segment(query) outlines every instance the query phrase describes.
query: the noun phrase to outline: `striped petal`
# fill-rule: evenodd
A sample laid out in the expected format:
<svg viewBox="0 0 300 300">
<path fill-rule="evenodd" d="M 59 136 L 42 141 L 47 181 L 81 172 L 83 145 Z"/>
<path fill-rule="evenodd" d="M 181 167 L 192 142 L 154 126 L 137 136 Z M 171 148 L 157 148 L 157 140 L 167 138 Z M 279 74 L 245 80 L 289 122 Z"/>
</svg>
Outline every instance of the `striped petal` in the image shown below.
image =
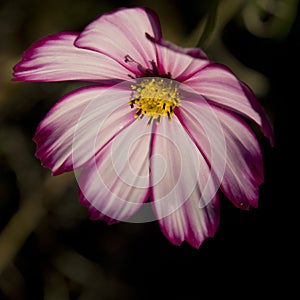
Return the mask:
<svg viewBox="0 0 300 300">
<path fill-rule="evenodd" d="M 244 209 L 248 209 L 250 205 L 254 207 L 258 207 L 258 187 L 264 180 L 262 156 L 260 148 L 256 138 L 251 129 L 244 121 L 232 114 L 220 110 L 217 113 L 222 123 L 227 147 L 227 165 L 221 187 L 221 189 L 230 200 L 238 207 Z"/>
<path fill-rule="evenodd" d="M 119 80 L 127 80 L 129 79 L 127 70 L 110 58 L 97 52 L 79 48 L 74 46 L 74 42 L 78 36 L 78 33 L 68 32 L 50 35 L 36 42 L 30 46 L 28 50 L 23 53 L 22 59 L 14 68 L 14 81 L 40 81 L 44 82 L 57 81 L 77 80 L 84 81 Z"/>
<path fill-rule="evenodd" d="M 193 76 L 193 75 L 206 66 L 210 63 L 207 59 L 206 55 L 198 48 L 182 48 L 168 41 L 161 39 L 158 41 L 156 41 L 151 37 L 147 35 L 148 39 L 152 41 L 155 45 L 157 52 L 157 67 L 160 74 L 169 75 L 172 79 L 176 79 L 177 81 L 182 82 Z"/>
<path fill-rule="evenodd" d="M 209 101 L 222 107 L 229 109 L 250 119 L 260 126 L 265 135 L 269 138 L 273 145 L 273 136 L 272 127 L 266 115 L 261 106 L 255 98 L 253 94 L 251 95 L 249 89 L 235 77 L 233 73 L 229 69 L 222 65 L 218 64 L 209 64 L 206 68 L 202 69 L 184 82 L 184 83 L 203 96 Z"/>
<path fill-rule="evenodd" d="M 219 182 L 222 190 L 229 199 L 238 207 L 243 209 L 247 209 L 251 206 L 257 207 L 258 197 L 258 186 L 263 182 L 263 168 L 261 152 L 257 140 L 249 126 L 242 120 L 232 113 L 214 106 L 212 115 L 212 109 L 209 104 L 201 103 L 193 103 L 188 101 L 183 104 L 179 117 L 183 125 L 189 132 L 196 144 L 207 159 Z M 219 123 L 215 122 L 216 117 Z"/>
<path fill-rule="evenodd" d="M 160 227 L 165 236 L 175 245 L 179 245 L 184 241 L 186 241 L 195 248 L 199 248 L 205 239 L 209 237 L 213 237 L 217 230 L 219 223 L 220 216 L 219 199 L 217 193 L 205 207 L 199 207 L 199 198 L 202 196 L 198 188 L 191 195 L 187 201 L 178 209 L 169 215 L 159 220 Z"/>
<path fill-rule="evenodd" d="M 146 33 L 157 38 L 161 38 L 161 29 L 159 21 L 155 13 L 148 9 L 137 7 L 138 8 L 119 9 L 110 13 L 104 14 L 87 26 L 79 36 L 76 42 L 76 46 L 87 49 L 97 51 L 110 57 L 125 67 L 135 75 L 141 75 L 140 66 L 150 69 L 153 67 L 152 61 L 156 61 L 156 54 L 154 44 L 146 38 Z"/>
<path fill-rule="evenodd" d="M 54 175 L 77 168 L 86 162 L 120 131 L 134 120 L 129 106 L 127 103 L 130 96 L 130 91 L 124 88 L 114 86 L 112 87 L 88 87 L 77 90 L 63 97 L 48 113 L 38 126 L 34 139 L 37 146 L 36 156 L 41 160 L 44 166 L 51 169 Z"/>
<path fill-rule="evenodd" d="M 207 59 L 207 55 L 199 48 L 183 48 L 167 40 L 162 39 L 156 40 L 152 37 L 148 35 L 147 34 L 147 38 L 148 38 L 155 43 L 168 48 L 176 52 L 177 52 L 188 55 L 194 58 Z"/>
<path fill-rule="evenodd" d="M 199 247 L 205 238 L 213 235 L 218 225 L 218 201 L 216 193 L 218 188 L 210 177 L 211 173 L 205 160 L 187 133 L 183 128 L 175 116 L 169 124 L 165 117 L 156 129 L 151 160 L 151 177 L 153 200 L 153 206 L 162 230 L 169 240 L 178 246 L 185 240 L 195 247 Z"/>
<path fill-rule="evenodd" d="M 102 219 L 109 223 L 113 223 L 119 221 L 124 221 L 134 214 L 149 197 L 149 166 L 150 144 L 152 134 L 150 126 L 147 126 L 145 120 L 137 120 L 125 129 L 111 142 L 102 150 L 79 171 L 77 181 L 81 191 L 81 200 L 83 204 L 88 206 L 92 219 Z"/>
</svg>

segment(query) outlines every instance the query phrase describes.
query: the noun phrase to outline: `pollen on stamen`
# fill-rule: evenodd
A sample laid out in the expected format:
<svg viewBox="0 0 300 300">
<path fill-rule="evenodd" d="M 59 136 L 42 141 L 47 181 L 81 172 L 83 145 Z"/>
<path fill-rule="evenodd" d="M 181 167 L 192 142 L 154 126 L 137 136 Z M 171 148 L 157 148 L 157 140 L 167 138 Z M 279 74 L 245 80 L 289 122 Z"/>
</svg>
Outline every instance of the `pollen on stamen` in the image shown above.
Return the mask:
<svg viewBox="0 0 300 300">
<path fill-rule="evenodd" d="M 162 117 L 167 117 L 170 122 L 174 113 L 174 109 L 180 105 L 180 97 L 178 89 L 178 83 L 174 81 L 169 79 L 156 77 L 151 78 L 143 78 L 135 84 L 131 85 L 133 91 L 133 95 L 128 103 L 131 108 L 135 108 L 136 110 L 134 117 L 141 120 L 145 116 L 149 117 L 147 125 L 150 125 L 154 119 L 157 125 L 160 124 Z"/>
</svg>

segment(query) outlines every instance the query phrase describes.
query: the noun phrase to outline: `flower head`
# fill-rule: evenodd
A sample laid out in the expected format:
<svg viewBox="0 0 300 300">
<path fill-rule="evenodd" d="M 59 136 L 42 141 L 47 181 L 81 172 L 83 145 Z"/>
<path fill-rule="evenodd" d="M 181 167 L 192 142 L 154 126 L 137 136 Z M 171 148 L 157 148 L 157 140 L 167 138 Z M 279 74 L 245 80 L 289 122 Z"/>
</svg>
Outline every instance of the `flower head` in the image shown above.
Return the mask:
<svg viewBox="0 0 300 300">
<path fill-rule="evenodd" d="M 255 122 L 273 144 L 273 135 L 271 126 L 264 111 L 249 88 L 237 79 L 227 67 L 209 60 L 204 52 L 196 48 L 181 48 L 162 38 L 160 23 L 154 12 L 145 7 L 123 8 L 100 16 L 81 32 L 64 32 L 48 36 L 36 42 L 23 54 L 23 58 L 14 68 L 14 81 L 82 81 L 92 83 L 66 95 L 52 108 L 38 126 L 34 139 L 37 146 L 36 155 L 45 167 L 50 168 L 55 176 L 75 169 L 82 203 L 88 206 L 92 219 L 102 219 L 109 223 L 125 220 L 136 222 L 151 221 L 157 219 L 163 232 L 172 243 L 178 245 L 185 241 L 198 248 L 205 239 L 215 234 L 219 220 L 219 192 L 223 192 L 238 208 L 247 209 L 251 206 L 257 207 L 259 186 L 263 181 L 263 168 L 261 151 L 257 140 L 248 122 Z"/>
</svg>

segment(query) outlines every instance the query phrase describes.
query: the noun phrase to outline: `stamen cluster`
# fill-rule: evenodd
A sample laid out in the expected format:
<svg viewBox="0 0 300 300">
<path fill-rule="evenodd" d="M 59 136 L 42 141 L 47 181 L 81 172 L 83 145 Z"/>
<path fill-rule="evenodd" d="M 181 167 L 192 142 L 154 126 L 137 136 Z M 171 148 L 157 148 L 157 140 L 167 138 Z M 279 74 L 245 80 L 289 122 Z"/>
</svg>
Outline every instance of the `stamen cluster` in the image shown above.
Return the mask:
<svg viewBox="0 0 300 300">
<path fill-rule="evenodd" d="M 135 107 L 136 109 L 135 117 L 141 119 L 145 116 L 149 117 L 148 125 L 150 125 L 153 119 L 155 119 L 157 124 L 159 124 L 161 120 L 161 117 L 167 116 L 170 121 L 174 113 L 174 109 L 178 106 L 180 106 L 180 98 L 178 89 L 178 85 L 175 81 L 164 78 L 154 78 L 147 78 L 142 80 L 138 83 L 130 86 L 135 91 L 133 96 L 128 103 L 131 107 L 131 108 Z"/>
</svg>

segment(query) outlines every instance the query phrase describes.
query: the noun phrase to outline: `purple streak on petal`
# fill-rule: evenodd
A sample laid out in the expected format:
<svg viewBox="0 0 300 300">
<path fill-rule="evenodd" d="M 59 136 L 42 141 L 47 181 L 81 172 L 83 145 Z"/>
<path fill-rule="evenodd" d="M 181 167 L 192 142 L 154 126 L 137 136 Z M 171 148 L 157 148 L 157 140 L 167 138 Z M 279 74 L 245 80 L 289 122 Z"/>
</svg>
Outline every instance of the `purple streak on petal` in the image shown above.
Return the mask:
<svg viewBox="0 0 300 300">
<path fill-rule="evenodd" d="M 164 38 L 158 39 L 156 39 L 148 34 L 146 34 L 146 37 L 153 42 L 162 46 L 170 49 L 176 52 L 188 55 L 194 57 L 192 58 L 201 59 L 207 59 L 207 57 L 206 53 L 199 48 L 184 48 L 177 45 L 169 41 L 162 39 Z"/>
<path fill-rule="evenodd" d="M 201 101 L 201 95 L 189 94 L 191 95 L 184 95 L 187 97 L 182 99 L 182 107 L 176 111 L 176 114 L 181 123 L 205 159 L 211 170 L 211 176 L 208 180 L 214 181 L 216 188 L 219 188 L 225 172 L 227 161 L 226 163 L 227 158 L 226 153 L 227 149 L 226 140 L 224 136 L 223 128 L 218 116 L 215 112 L 214 106 L 211 105 L 203 99 Z M 189 101 L 185 101 L 191 97 L 194 97 L 199 100 L 194 102 Z"/>
<path fill-rule="evenodd" d="M 263 107 L 259 102 L 249 87 L 245 84 L 241 82 L 241 85 L 251 104 L 254 110 L 260 115 L 261 119 L 262 126 L 262 130 L 266 137 L 269 138 L 271 146 L 274 146 L 274 132 L 273 127 Z"/>
<path fill-rule="evenodd" d="M 94 153 L 100 149 L 116 134 L 121 130 L 121 127 L 125 127 L 133 121 L 132 113 L 127 103 L 130 96 L 130 91 L 114 87 L 86 87 L 75 91 L 65 96 L 52 108 L 38 126 L 34 139 L 37 146 L 36 156 L 41 160 L 44 166 L 51 169 L 54 175 L 71 170 L 80 166 L 93 156 Z M 93 105 L 93 113 L 87 113 Z"/>
<path fill-rule="evenodd" d="M 82 195 L 83 204 L 90 206 L 91 219 L 99 218 L 104 219 L 109 223 L 121 220 L 124 221 L 134 214 L 149 197 L 149 160 L 150 142 L 152 137 L 151 128 L 146 126 L 146 122 L 137 120 L 121 132 L 113 141 L 109 143 L 91 160 L 80 170 L 77 179 Z"/>
<path fill-rule="evenodd" d="M 221 186 L 222 190 L 229 199 L 238 207 L 244 209 L 248 209 L 250 205 L 256 208 L 258 205 L 258 186 L 264 181 L 263 164 L 261 151 L 257 140 L 250 127 L 241 119 L 225 111 L 219 110 L 218 114 L 222 123 L 226 140 L 227 148 L 227 166 Z"/>
<path fill-rule="evenodd" d="M 97 52 L 79 48 L 74 46 L 74 40 L 78 37 L 78 33 L 70 32 L 63 32 L 45 37 L 31 45 L 28 50 L 23 53 L 22 59 L 14 68 L 14 81 L 45 81 L 43 82 L 56 81 L 76 80 L 85 81 L 91 81 L 95 82 L 103 80 L 127 80 L 129 79 L 127 70 L 110 58 Z"/>
<path fill-rule="evenodd" d="M 158 220 L 163 233 L 174 245 L 179 245 L 184 241 L 186 241 L 195 248 L 199 248 L 205 239 L 209 237 L 213 237 L 219 225 L 219 199 L 217 193 L 215 196 L 205 207 L 200 208 L 198 203 L 201 196 L 201 191 L 195 190 L 190 197 L 188 201 L 184 203 L 182 207 L 181 207 L 165 218 Z"/>
<path fill-rule="evenodd" d="M 226 148 L 226 154 L 222 149 L 223 145 L 217 144 L 220 142 L 216 138 L 214 132 L 218 133 L 218 130 L 209 119 L 209 114 L 206 105 L 200 102 L 196 103 L 186 102 L 180 111 L 179 117 L 209 162 L 211 167 L 221 182 L 221 189 L 230 200 L 238 207 L 244 209 L 248 209 L 250 205 L 257 208 L 258 196 L 258 187 L 263 181 L 263 170 L 262 157 L 259 145 L 250 127 L 241 119 L 232 113 L 214 106 L 214 111 L 221 124 L 224 135 Z M 220 165 L 222 168 L 224 161 L 224 157 L 226 160 L 226 168 L 221 179 Z M 215 156 L 212 161 L 212 152 Z"/>
<path fill-rule="evenodd" d="M 76 40 L 75 45 L 82 48 L 97 51 L 113 59 L 126 68 L 135 75 L 139 76 L 143 73 L 139 70 L 139 66 L 146 68 L 152 69 L 151 61 L 156 60 L 155 46 L 144 36 L 147 33 L 160 39 L 161 35 L 161 29 L 159 21 L 154 12 L 148 9 L 137 7 L 139 8 L 120 9 L 102 15 L 86 27 Z M 125 57 L 130 56 L 130 60 L 128 63 Z"/>
<path fill-rule="evenodd" d="M 214 200 L 216 196 L 217 188 L 213 181 L 209 181 L 210 171 L 208 166 L 205 160 L 176 117 L 174 116 L 171 123 L 164 117 L 162 121 L 156 128 L 151 159 L 151 172 L 152 202 L 155 213 L 161 225 L 166 236 L 175 244 L 179 244 L 185 239 L 194 246 L 198 247 L 205 237 L 213 235 L 215 231 L 216 220 L 215 215 L 208 213 L 215 204 Z"/>
<path fill-rule="evenodd" d="M 165 42 L 163 43 L 156 44 L 157 65 L 159 73 L 165 75 L 170 75 L 172 79 L 182 82 L 186 80 L 191 77 L 200 70 L 206 67 L 210 63 L 207 59 L 199 58 L 189 55 L 189 49 L 181 48 L 177 46 L 170 47 L 170 45 L 164 45 L 170 42 Z"/>
<path fill-rule="evenodd" d="M 228 68 L 219 64 L 211 64 L 184 82 L 189 86 L 203 96 L 209 101 L 223 107 L 238 113 L 250 119 L 256 123 L 261 127 L 263 126 L 261 116 L 258 109 L 259 105 L 258 102 L 255 103 L 253 99 L 248 98 L 249 95 L 245 91 L 240 82 Z M 254 102 L 257 107 L 253 107 Z M 269 132 L 265 133 L 269 136 Z"/>
<path fill-rule="evenodd" d="M 90 203 L 85 197 L 79 188 L 79 195 L 80 203 L 85 206 L 88 207 L 89 216 L 91 220 L 100 220 L 105 221 L 108 225 L 115 224 L 120 222 L 120 220 L 113 219 L 109 217 L 102 213 L 93 206 Z"/>
</svg>

